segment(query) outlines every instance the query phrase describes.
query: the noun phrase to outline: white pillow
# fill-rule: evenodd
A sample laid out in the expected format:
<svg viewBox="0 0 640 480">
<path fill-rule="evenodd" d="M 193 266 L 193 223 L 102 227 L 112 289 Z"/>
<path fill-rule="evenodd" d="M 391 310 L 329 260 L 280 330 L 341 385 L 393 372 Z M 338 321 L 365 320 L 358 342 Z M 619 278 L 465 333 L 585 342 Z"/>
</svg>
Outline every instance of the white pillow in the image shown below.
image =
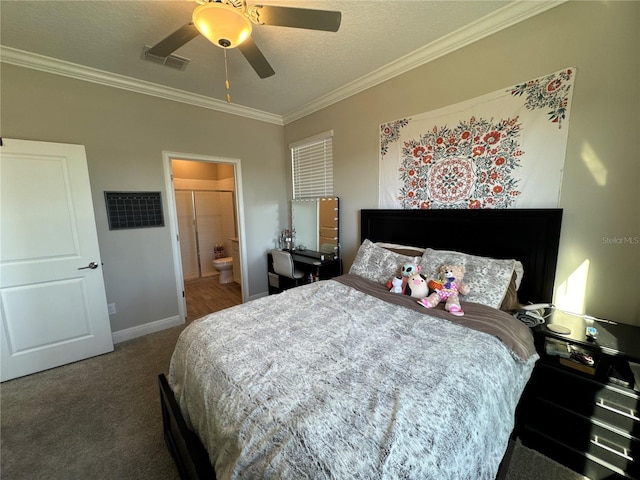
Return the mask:
<svg viewBox="0 0 640 480">
<path fill-rule="evenodd" d="M 373 281 L 381 283 L 385 283 L 394 276 L 399 275 L 402 265 L 406 263 L 413 263 L 417 265 L 421 261 L 421 256 L 409 256 L 397 253 L 377 245 L 366 238 L 359 248 L 355 259 L 349 271 L 350 274 L 354 274 Z"/>
<path fill-rule="evenodd" d="M 509 286 L 513 272 L 516 267 L 516 261 L 512 259 L 497 259 L 471 255 L 460 252 L 440 250 L 435 250 L 427 248 L 420 261 L 421 272 L 428 277 L 435 277 L 440 266 L 444 264 L 464 265 L 466 270 L 463 282 L 470 287 L 470 294 L 460 296 L 461 300 L 482 304 L 499 309 Z"/>
<path fill-rule="evenodd" d="M 421 247 L 410 246 L 391 243 L 381 242 L 376 242 L 375 245 L 379 246 L 392 251 L 396 253 L 400 253 L 405 255 L 414 256 L 412 255 L 421 256 L 426 249 Z"/>
</svg>

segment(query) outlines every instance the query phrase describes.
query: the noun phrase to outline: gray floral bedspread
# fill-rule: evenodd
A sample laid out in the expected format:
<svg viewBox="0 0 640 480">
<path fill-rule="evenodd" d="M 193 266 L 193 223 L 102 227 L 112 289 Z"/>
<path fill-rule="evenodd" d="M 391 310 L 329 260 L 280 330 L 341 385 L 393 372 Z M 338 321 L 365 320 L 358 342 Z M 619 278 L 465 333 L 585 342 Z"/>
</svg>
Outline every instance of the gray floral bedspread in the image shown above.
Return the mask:
<svg viewBox="0 0 640 480">
<path fill-rule="evenodd" d="M 340 281 L 330 280 L 306 285 L 213 314 L 193 322 L 180 336 L 171 362 L 169 381 L 188 423 L 204 442 L 219 480 L 234 479 L 421 479 L 494 479 L 514 425 L 514 410 L 537 359 L 536 353 L 524 358 L 509 348 L 497 336 L 449 321 L 445 316 L 386 302 Z M 498 315 L 502 323 L 514 317 Z"/>
</svg>

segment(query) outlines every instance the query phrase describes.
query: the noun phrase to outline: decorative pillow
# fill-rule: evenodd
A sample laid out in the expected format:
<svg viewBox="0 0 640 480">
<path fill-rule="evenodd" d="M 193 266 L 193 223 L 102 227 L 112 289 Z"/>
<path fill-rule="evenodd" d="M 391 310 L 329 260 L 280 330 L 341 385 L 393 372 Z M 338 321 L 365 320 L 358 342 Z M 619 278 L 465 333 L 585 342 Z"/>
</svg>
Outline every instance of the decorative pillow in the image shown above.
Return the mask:
<svg viewBox="0 0 640 480">
<path fill-rule="evenodd" d="M 524 269 L 523 264 L 519 261 L 516 260 L 514 269 L 515 273 L 515 280 L 514 278 L 516 291 L 519 290 L 520 285 L 524 274 Z"/>
<path fill-rule="evenodd" d="M 482 304 L 499 309 L 508 290 L 514 272 L 516 261 L 512 259 L 497 259 L 486 257 L 476 256 L 454 251 L 435 250 L 427 248 L 419 263 L 423 273 L 429 277 L 435 274 L 439 266 L 446 263 L 453 264 L 461 264 L 465 266 L 466 270 L 464 281 L 470 288 L 470 293 L 462 298 L 462 300 Z"/>
<path fill-rule="evenodd" d="M 521 308 L 521 305 L 518 298 L 517 289 L 517 281 L 518 273 L 516 265 L 516 270 L 514 270 L 509 286 L 499 309 L 508 312 Z"/>
<path fill-rule="evenodd" d="M 367 239 L 366 238 L 359 248 L 355 259 L 349 271 L 350 274 L 354 274 L 373 281 L 381 283 L 385 283 L 393 276 L 398 275 L 403 264 L 409 262 L 418 264 L 421 258 L 419 255 L 413 256 L 400 254 L 379 246 Z"/>
</svg>

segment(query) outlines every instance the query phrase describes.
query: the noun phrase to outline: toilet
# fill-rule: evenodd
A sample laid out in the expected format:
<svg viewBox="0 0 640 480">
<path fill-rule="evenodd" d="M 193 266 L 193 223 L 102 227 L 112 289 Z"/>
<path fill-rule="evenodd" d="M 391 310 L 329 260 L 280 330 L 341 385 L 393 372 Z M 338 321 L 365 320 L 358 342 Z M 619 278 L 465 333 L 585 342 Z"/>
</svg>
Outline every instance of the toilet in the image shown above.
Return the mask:
<svg viewBox="0 0 640 480">
<path fill-rule="evenodd" d="M 213 265 L 216 270 L 220 273 L 219 278 L 219 283 L 224 284 L 229 283 L 233 281 L 233 257 L 223 257 L 218 259 L 213 260 Z"/>
</svg>

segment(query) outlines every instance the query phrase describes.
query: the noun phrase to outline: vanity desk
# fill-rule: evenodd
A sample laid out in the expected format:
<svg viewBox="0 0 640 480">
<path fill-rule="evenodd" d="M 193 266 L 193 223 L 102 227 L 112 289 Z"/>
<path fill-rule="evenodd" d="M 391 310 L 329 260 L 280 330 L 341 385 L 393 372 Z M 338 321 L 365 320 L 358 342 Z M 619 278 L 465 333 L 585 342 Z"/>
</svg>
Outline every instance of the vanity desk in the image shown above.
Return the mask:
<svg viewBox="0 0 640 480">
<path fill-rule="evenodd" d="M 268 253 L 268 276 L 269 294 L 278 293 L 289 288 L 315 281 L 329 279 L 342 274 L 342 264 L 339 243 L 339 197 L 324 197 L 296 199 L 291 201 L 291 230 L 282 231 L 292 234 L 280 239 L 280 249 L 290 252 L 295 268 L 305 274 L 299 281 L 274 273 L 272 254 Z"/>
<path fill-rule="evenodd" d="M 329 279 L 342 274 L 342 262 L 340 258 L 334 255 L 311 250 L 287 250 L 292 256 L 295 268 L 303 272 L 304 276 L 297 284 L 303 284 L 310 283 L 314 281 Z M 282 291 L 296 286 L 295 280 L 274 273 L 272 257 L 271 253 L 268 253 L 268 262 L 269 294 L 279 293 Z"/>
</svg>

